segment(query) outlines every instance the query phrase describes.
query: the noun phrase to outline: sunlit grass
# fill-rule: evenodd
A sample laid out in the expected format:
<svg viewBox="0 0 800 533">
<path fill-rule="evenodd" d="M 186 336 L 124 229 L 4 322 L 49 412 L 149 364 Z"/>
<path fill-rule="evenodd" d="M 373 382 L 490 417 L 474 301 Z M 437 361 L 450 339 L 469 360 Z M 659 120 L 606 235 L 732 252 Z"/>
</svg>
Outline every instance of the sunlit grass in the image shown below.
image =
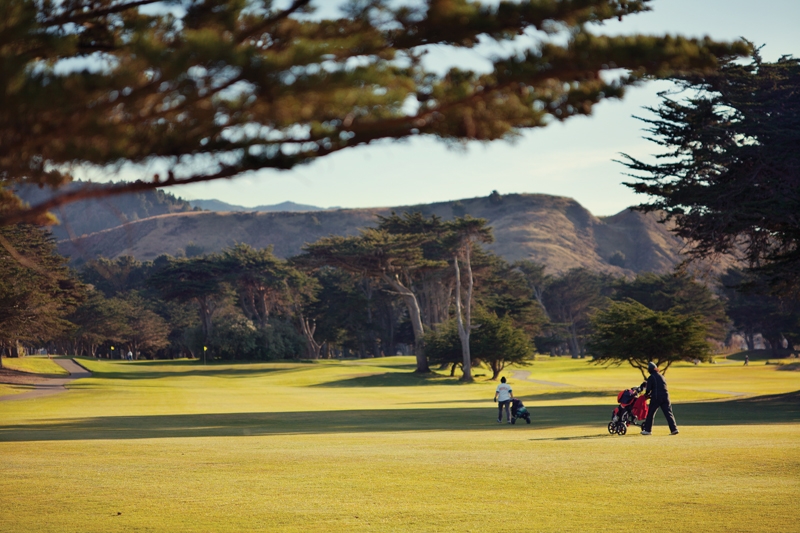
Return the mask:
<svg viewBox="0 0 800 533">
<path fill-rule="evenodd" d="M 32 390 L 32 387 L 19 385 L 5 384 L 0 383 L 0 397 L 5 396 L 23 393 Z"/>
<path fill-rule="evenodd" d="M 426 377 L 414 376 L 412 357 L 339 362 L 202 365 L 192 361 L 164 362 L 82 361 L 96 376 L 71 383 L 69 394 L 5 404 L 0 424 L 0 453 L 4 458 L 0 486 L 3 496 L 0 531 L 494 531 L 617 531 L 622 528 L 680 531 L 793 531 L 800 516 L 793 502 L 800 496 L 800 407 L 796 392 L 800 387 L 800 374 L 761 364 L 678 365 L 667 372 L 681 434 L 671 438 L 660 414 L 652 436 L 609 436 L 605 428 L 618 390 L 641 382 L 639 371 L 623 367 L 606 369 L 568 358 L 543 358 L 531 366 L 503 371 L 533 414 L 533 425 L 496 424 L 495 383 L 485 378 L 464 385 L 444 373 Z M 657 504 L 647 499 L 657 490 Z"/>
<path fill-rule="evenodd" d="M 37 356 L 28 356 L 26 357 L 2 358 L 2 367 L 14 370 L 31 373 L 41 374 L 62 375 L 68 375 L 68 372 L 47 357 Z"/>
</svg>

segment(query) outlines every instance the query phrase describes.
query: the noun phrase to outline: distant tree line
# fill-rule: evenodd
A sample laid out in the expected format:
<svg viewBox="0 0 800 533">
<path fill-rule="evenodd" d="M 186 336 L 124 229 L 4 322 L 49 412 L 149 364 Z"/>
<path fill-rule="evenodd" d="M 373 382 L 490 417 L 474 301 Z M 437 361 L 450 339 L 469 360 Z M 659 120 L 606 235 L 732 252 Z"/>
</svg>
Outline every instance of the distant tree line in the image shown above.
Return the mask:
<svg viewBox="0 0 800 533">
<path fill-rule="evenodd" d="M 19 355 L 21 346 L 47 346 L 50 350 L 94 357 L 118 357 L 130 350 L 138 358 L 206 357 L 210 360 L 264 360 L 288 358 L 372 357 L 414 353 L 418 372 L 426 372 L 432 364 L 471 379 L 474 365 L 484 364 L 495 378 L 507 364 L 524 362 L 535 352 L 553 355 L 590 356 L 602 363 L 627 362 L 639 368 L 652 358 L 668 365 L 677 360 L 704 360 L 710 353 L 709 341 L 721 344 L 739 332 L 751 348 L 758 333 L 777 351 L 800 344 L 799 302 L 780 298 L 759 285 L 751 273 L 729 270 L 713 288 L 685 273 L 659 274 L 643 273 L 631 279 L 577 269 L 549 275 L 544 266 L 527 260 L 510 263 L 483 248 L 493 237 L 485 220 L 460 216 L 448 221 L 415 212 L 378 217 L 378 226 L 351 237 L 328 236 L 306 246 L 303 253 L 286 261 L 275 256 L 270 248 L 258 250 L 242 243 L 217 253 L 177 258 L 164 255 L 146 263 L 127 256 L 89 261 L 78 272 L 68 269 L 47 232 L 27 224 L 0 228 L 5 244 L 0 251 L 0 344 L 7 355 Z"/>
</svg>

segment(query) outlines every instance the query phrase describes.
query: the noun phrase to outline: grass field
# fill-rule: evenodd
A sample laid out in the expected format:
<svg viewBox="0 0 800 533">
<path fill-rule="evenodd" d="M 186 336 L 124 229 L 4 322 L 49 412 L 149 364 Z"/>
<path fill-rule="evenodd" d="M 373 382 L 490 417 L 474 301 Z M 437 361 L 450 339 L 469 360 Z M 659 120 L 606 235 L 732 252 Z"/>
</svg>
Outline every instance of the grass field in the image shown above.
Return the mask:
<svg viewBox="0 0 800 533">
<path fill-rule="evenodd" d="M 681 435 L 671 437 L 660 413 L 652 436 L 610 436 L 605 429 L 619 389 L 640 384 L 640 373 L 625 367 L 604 369 L 566 358 L 540 359 L 533 365 L 503 372 L 532 413 L 533 425 L 497 425 L 493 397 L 496 384 L 483 377 L 467 385 L 445 376 L 415 377 L 412 357 L 368 360 L 202 366 L 196 362 L 83 362 L 95 375 L 69 384 L 69 392 L 45 398 L 4 402 L 0 419 L 0 453 L 4 470 L 0 480 L 0 531 L 106 532 L 151 531 L 239 532 L 244 531 L 616 531 L 632 529 L 678 532 L 800 531 L 800 391 L 800 372 L 758 362 L 674 367 L 667 374 Z"/>
<path fill-rule="evenodd" d="M 0 383 L 0 397 L 23 393 L 31 390 L 34 388 L 31 386 L 11 384 L 6 384 Z"/>
<path fill-rule="evenodd" d="M 29 356 L 17 358 L 2 358 L 2 366 L 8 369 L 37 374 L 64 375 L 68 375 L 68 372 L 62 368 L 46 356 Z"/>
</svg>

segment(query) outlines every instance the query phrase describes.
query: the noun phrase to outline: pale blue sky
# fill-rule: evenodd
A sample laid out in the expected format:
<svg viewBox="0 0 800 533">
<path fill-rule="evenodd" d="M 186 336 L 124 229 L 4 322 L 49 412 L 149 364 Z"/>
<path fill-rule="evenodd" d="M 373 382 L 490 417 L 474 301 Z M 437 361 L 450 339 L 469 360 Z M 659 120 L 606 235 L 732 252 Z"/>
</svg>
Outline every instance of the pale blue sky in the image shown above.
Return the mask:
<svg viewBox="0 0 800 533">
<path fill-rule="evenodd" d="M 594 115 L 528 132 L 513 144 L 501 141 L 490 144 L 470 143 L 465 150 L 453 150 L 432 139 L 417 139 L 405 142 L 389 142 L 344 151 L 291 171 L 268 171 L 233 179 L 170 189 L 174 194 L 189 199 L 217 199 L 234 204 L 252 206 L 290 201 L 321 206 L 364 207 L 406 205 L 488 195 L 494 189 L 502 193 L 543 193 L 574 198 L 596 215 L 611 215 L 642 200 L 622 185 L 624 167 L 612 161 L 622 151 L 641 158 L 656 151 L 656 146 L 641 139 L 643 124 L 631 116 L 644 114 L 641 106 L 658 104 L 657 92 L 669 87 L 664 81 L 629 90 L 624 101 L 608 101 L 596 107 Z M 663 34 L 668 33 L 728 40 L 744 37 L 758 44 L 764 44 L 763 55 L 769 61 L 787 53 L 800 58 L 800 0 L 658 0 L 653 3 L 653 11 L 594 29 L 612 34 L 637 33 Z M 485 63 L 480 51 L 471 51 L 459 57 L 460 61 L 476 68 Z"/>
</svg>

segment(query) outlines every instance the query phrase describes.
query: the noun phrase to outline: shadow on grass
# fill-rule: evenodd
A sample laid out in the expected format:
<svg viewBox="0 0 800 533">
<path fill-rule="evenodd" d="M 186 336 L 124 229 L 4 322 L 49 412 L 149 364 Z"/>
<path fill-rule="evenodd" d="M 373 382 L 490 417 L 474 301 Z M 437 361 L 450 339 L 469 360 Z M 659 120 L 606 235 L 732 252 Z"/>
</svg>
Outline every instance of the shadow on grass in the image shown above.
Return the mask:
<svg viewBox="0 0 800 533">
<path fill-rule="evenodd" d="M 365 373 L 361 375 L 357 373 L 351 377 L 313 385 L 313 387 L 329 388 L 372 387 L 394 387 L 428 385 L 455 385 L 464 384 L 456 377 L 451 377 L 433 373 L 425 374 L 418 374 L 411 372 L 386 372 L 384 373 Z"/>
<path fill-rule="evenodd" d="M 308 434 L 422 431 L 498 431 L 502 430 L 521 431 L 573 426 L 592 426 L 605 429 L 613 406 L 557 406 L 530 408 L 533 424 L 520 426 L 498 425 L 495 420 L 496 408 L 460 408 L 328 411 L 309 412 L 198 414 L 105 417 L 62 419 L 14 425 L 0 425 L 0 441 L 9 442 L 73 440 L 217 437 Z M 724 425 L 800 423 L 800 391 L 792 393 L 721 402 L 679 404 L 675 406 L 675 413 L 680 425 Z M 657 424 L 665 424 L 661 414 L 656 417 Z M 591 435 L 582 438 L 596 438 Z"/>
<path fill-rule="evenodd" d="M 218 377 L 255 377 L 266 374 L 290 373 L 308 370 L 309 366 L 318 365 L 319 361 L 305 360 L 244 361 L 232 361 L 211 363 L 206 365 L 197 360 L 165 361 L 137 361 L 133 362 L 111 361 L 117 364 L 108 371 L 96 370 L 92 371 L 92 377 L 107 379 L 134 380 L 146 380 L 189 376 Z M 414 385 L 427 384 L 417 378 L 431 379 L 442 378 L 442 376 L 395 372 L 386 372 L 387 376 L 407 375 L 411 379 L 393 378 L 383 380 L 379 379 L 367 380 L 370 384 L 361 383 L 357 380 L 342 380 L 320 385 L 334 387 L 361 386 Z M 382 367 L 401 370 L 413 370 L 416 366 L 412 364 L 387 365 L 365 364 L 363 374 L 357 371 L 363 366 L 357 364 L 352 367 L 354 377 L 382 376 L 374 372 Z M 372 362 L 380 359 L 366 359 L 357 361 Z M 78 358 L 78 361 L 93 361 L 93 359 Z M 433 382 L 438 385 L 444 382 Z"/>
<path fill-rule="evenodd" d="M 784 349 L 776 351 L 769 349 L 763 349 L 761 350 L 754 350 L 744 351 L 733 354 L 727 356 L 726 359 L 733 361 L 744 361 L 745 356 L 747 355 L 750 361 L 759 361 L 781 359 L 790 357 L 792 354 L 792 350 Z"/>
<path fill-rule="evenodd" d="M 131 366 L 127 372 L 124 366 L 117 368 L 112 372 L 92 371 L 92 378 L 128 380 L 150 380 L 166 378 L 201 377 L 242 378 L 255 377 L 268 374 L 272 375 L 282 373 L 286 374 L 306 370 L 305 368 L 254 368 L 246 366 L 230 368 L 215 367 L 211 365 L 207 366 L 200 366 L 195 369 L 182 369 L 178 372 L 141 369 L 143 367 Z"/>
<path fill-rule="evenodd" d="M 563 441 L 586 440 L 604 438 L 612 437 L 614 436 L 606 432 L 594 435 L 587 435 L 568 437 L 546 438 L 535 438 L 529 440 L 533 441 Z"/>
<path fill-rule="evenodd" d="M 617 395 L 617 391 L 603 391 L 592 390 L 588 391 L 548 392 L 518 396 L 528 408 L 527 402 L 556 401 L 563 400 L 567 400 L 584 397 L 596 397 L 609 399 L 609 404 L 613 409 L 615 400 Z M 460 400 L 453 400 L 422 402 L 409 402 L 409 404 L 421 405 L 430 404 L 447 404 L 451 403 L 462 404 L 476 404 L 489 405 L 493 402 L 491 397 L 486 399 Z"/>
</svg>

